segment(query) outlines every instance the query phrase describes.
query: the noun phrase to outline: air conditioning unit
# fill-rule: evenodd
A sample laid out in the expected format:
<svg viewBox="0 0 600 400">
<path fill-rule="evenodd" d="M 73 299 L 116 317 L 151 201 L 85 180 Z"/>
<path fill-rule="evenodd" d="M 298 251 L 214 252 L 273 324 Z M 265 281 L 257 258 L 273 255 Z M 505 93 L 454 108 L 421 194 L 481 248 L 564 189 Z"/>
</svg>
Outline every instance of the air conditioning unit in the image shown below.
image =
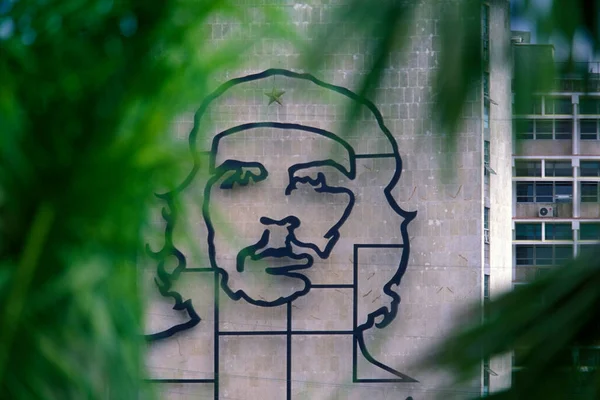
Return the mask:
<svg viewBox="0 0 600 400">
<path fill-rule="evenodd" d="M 554 216 L 554 207 L 550 206 L 543 206 L 539 208 L 538 212 L 538 216 L 541 217 L 545 218 Z"/>
</svg>

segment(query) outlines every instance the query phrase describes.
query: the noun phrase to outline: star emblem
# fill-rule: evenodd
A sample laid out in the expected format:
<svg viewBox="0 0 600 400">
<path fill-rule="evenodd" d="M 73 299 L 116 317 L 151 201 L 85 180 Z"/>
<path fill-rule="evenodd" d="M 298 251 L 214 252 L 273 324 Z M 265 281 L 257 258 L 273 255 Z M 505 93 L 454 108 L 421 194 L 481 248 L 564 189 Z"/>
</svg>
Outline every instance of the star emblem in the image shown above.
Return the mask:
<svg viewBox="0 0 600 400">
<path fill-rule="evenodd" d="M 268 105 L 270 105 L 275 102 L 279 104 L 279 105 L 283 105 L 282 104 L 281 96 L 286 92 L 284 91 L 276 90 L 274 87 L 270 92 L 266 92 L 265 95 L 269 97 L 269 101 Z"/>
</svg>

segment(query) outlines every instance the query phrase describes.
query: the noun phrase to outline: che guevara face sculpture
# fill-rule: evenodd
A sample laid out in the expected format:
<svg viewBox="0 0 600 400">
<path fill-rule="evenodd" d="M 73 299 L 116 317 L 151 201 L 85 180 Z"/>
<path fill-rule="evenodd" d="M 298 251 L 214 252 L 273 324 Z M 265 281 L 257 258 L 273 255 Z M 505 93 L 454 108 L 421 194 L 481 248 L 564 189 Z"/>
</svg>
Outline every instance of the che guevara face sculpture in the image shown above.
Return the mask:
<svg viewBox="0 0 600 400">
<path fill-rule="evenodd" d="M 272 307 L 291 302 L 309 293 L 316 276 L 328 282 L 336 282 L 326 274 L 352 274 L 352 262 L 357 269 L 356 247 L 400 249 L 399 256 L 389 263 L 391 268 L 379 274 L 381 285 L 372 295 L 374 305 L 361 311 L 359 328 L 384 327 L 395 318 L 400 300 L 399 287 L 407 266 L 409 251 L 407 226 L 416 213 L 404 211 L 395 201 L 392 191 L 400 179 L 402 165 L 396 142 L 374 104 L 344 88 L 325 83 L 307 74 L 272 69 L 226 82 L 205 100 L 197 112 L 189 141 L 194 163 L 192 170 L 177 189 L 159 196 L 170 205 L 198 178 L 200 168 L 197 154 L 203 151 L 208 160 L 201 210 L 207 233 L 208 265 L 193 265 L 173 241 L 172 234 L 177 218 L 186 218 L 171 212 L 167 219 L 165 247 L 153 256 L 159 260 L 158 286 L 162 294 L 175 299 L 175 310 L 186 310 L 192 318 L 189 322 L 150 336 L 151 340 L 166 337 L 177 331 L 192 327 L 200 321 L 187 294 L 180 294 L 172 289 L 173 283 L 186 268 L 203 268 L 218 272 L 220 288 L 233 300 L 242 300 L 257 306 Z M 332 132 L 333 123 L 322 123 L 330 117 L 314 108 L 313 113 L 322 115 L 321 120 L 309 121 L 292 113 L 265 115 L 246 105 L 246 97 L 238 108 L 233 94 L 257 91 L 248 85 L 269 84 L 272 77 L 276 77 L 284 88 L 303 86 L 301 92 L 321 91 L 361 106 L 367 116 L 364 131 L 350 137 Z M 379 174 L 370 174 L 377 182 L 364 182 L 368 165 L 385 164 Z M 171 272 L 166 271 L 161 260 L 174 255 L 179 265 Z M 202 129 L 203 120 L 216 116 L 222 127 Z M 351 264 L 344 270 L 335 270 L 334 265 Z M 239 118 L 236 112 L 245 109 L 245 118 Z M 289 101 L 300 94 L 289 93 Z M 219 115 L 220 110 L 229 110 L 227 114 Z"/>
</svg>

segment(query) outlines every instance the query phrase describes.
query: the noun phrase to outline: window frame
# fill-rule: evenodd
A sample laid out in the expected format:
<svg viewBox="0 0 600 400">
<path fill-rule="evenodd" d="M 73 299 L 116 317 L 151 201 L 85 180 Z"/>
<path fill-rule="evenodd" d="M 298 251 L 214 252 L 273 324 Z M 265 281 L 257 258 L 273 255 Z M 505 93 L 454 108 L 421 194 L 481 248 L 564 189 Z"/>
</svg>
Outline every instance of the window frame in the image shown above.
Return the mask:
<svg viewBox="0 0 600 400">
<path fill-rule="evenodd" d="M 572 140 L 573 134 L 573 118 L 567 118 L 560 119 L 554 118 L 519 118 L 517 133 L 517 137 L 523 140 Z M 562 122 L 570 124 L 567 134 L 562 131 L 557 132 L 557 124 Z M 551 125 L 551 131 L 540 131 L 540 125 L 547 124 Z M 526 129 L 521 129 L 522 125 L 526 127 Z"/>
<path fill-rule="evenodd" d="M 542 223 L 515 223 L 515 241 L 542 241 Z M 532 231 L 532 235 L 528 236 L 528 231 Z M 525 230 L 525 232 L 522 231 Z"/>
<path fill-rule="evenodd" d="M 572 162 L 568 160 L 546 160 L 544 163 L 544 177 L 573 177 L 573 171 Z M 556 175 L 557 168 L 556 167 L 557 164 L 563 164 L 567 165 L 568 174 L 564 175 Z M 550 169 L 553 174 L 547 174 Z"/>
<path fill-rule="evenodd" d="M 515 177 L 542 177 L 542 160 L 515 160 Z M 527 174 L 521 174 L 520 171 L 528 170 Z M 533 170 L 534 174 L 530 174 L 528 172 Z M 535 174 L 536 172 L 539 172 L 539 174 Z"/>
<path fill-rule="evenodd" d="M 600 241 L 600 222 L 581 222 L 580 225 L 578 233 L 579 235 L 579 241 Z M 582 227 L 586 226 L 584 227 L 590 227 L 595 226 L 594 230 L 589 230 L 594 233 L 593 235 L 589 235 L 589 237 L 586 233 L 586 237 L 583 237 L 582 233 L 583 231 Z"/>
<path fill-rule="evenodd" d="M 600 177 L 600 160 L 581 160 L 580 163 L 579 172 L 579 176 L 582 177 Z M 584 174 L 584 165 L 587 164 L 594 164 L 596 165 L 595 169 L 594 167 L 588 167 L 588 170 L 594 170 L 596 174 Z"/>
<path fill-rule="evenodd" d="M 481 27 L 482 45 L 482 52 L 483 70 L 485 71 L 489 70 L 490 54 L 490 8 L 488 4 L 484 3 L 482 5 Z"/>
<path fill-rule="evenodd" d="M 574 236 L 573 234 L 572 223 L 564 223 L 546 222 L 544 225 L 544 237 L 547 242 L 548 240 L 555 241 L 573 241 Z M 560 235 L 557 234 L 557 227 L 567 227 L 566 231 L 570 232 L 570 236 L 564 237 L 555 237 Z"/>
<path fill-rule="evenodd" d="M 581 203 L 599 203 L 600 201 L 599 182 L 589 181 L 580 181 L 580 197 Z M 584 194 L 584 185 L 586 186 L 595 187 L 594 194 Z"/>
<path fill-rule="evenodd" d="M 571 185 L 570 198 L 572 202 L 573 190 L 573 181 L 545 181 L 516 181 L 516 203 L 537 203 L 541 204 L 556 203 L 557 201 L 557 185 L 567 184 Z M 519 196 L 519 186 L 523 185 L 533 185 L 533 188 L 531 196 Z M 542 194 L 539 194 L 540 188 L 549 186 L 550 184 L 552 188 L 550 196 L 546 193 Z M 533 199 L 530 201 L 523 201 L 519 199 L 524 197 Z M 541 200 L 537 198 L 541 197 L 546 198 L 549 196 L 552 198 L 549 200 Z"/>
<path fill-rule="evenodd" d="M 572 98 L 569 96 L 544 96 L 544 115 L 573 115 L 573 107 Z M 569 104 L 570 111 L 566 112 L 559 112 L 561 113 L 556 112 L 556 100 L 568 100 L 565 104 Z"/>
<path fill-rule="evenodd" d="M 574 245 L 573 243 L 565 244 L 541 244 L 515 244 L 515 265 L 517 268 L 522 267 L 554 267 L 569 261 L 573 258 L 573 251 Z M 527 248 L 532 248 L 531 258 L 519 258 L 519 249 L 523 249 Z M 568 249 L 570 250 L 568 258 L 557 258 L 557 249 Z M 543 249 L 544 251 L 550 250 L 550 257 L 542 252 Z M 523 263 L 522 260 L 530 261 L 530 263 Z M 546 260 L 551 260 L 551 263 L 546 263 Z"/>
<path fill-rule="evenodd" d="M 600 135 L 600 119 L 583 118 L 579 118 L 578 123 L 578 132 L 580 140 L 598 140 Z M 588 122 L 592 122 L 595 126 L 595 132 L 588 132 L 584 133 L 582 130 L 583 125 Z"/>
<path fill-rule="evenodd" d="M 579 99 L 579 115 L 587 115 L 585 116 L 594 115 L 600 115 L 600 97 L 581 96 Z M 590 100 L 594 102 L 595 107 L 594 108 L 594 112 L 587 112 L 589 111 L 582 109 L 585 108 L 581 105 L 587 101 L 591 101 Z"/>
</svg>

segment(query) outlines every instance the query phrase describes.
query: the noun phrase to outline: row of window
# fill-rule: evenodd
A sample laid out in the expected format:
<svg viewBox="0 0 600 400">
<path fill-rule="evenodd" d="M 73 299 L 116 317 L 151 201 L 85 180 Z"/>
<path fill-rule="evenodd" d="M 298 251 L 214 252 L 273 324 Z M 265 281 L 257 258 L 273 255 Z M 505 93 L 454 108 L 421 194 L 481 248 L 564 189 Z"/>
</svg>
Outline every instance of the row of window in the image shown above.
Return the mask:
<svg viewBox="0 0 600 400">
<path fill-rule="evenodd" d="M 515 163 L 515 176 L 520 177 L 542 177 L 542 171 L 544 171 L 544 177 L 573 177 L 573 170 L 571 161 L 545 161 L 542 169 L 542 161 L 526 160 L 517 160 Z M 600 161 L 580 161 L 579 176 L 584 177 L 600 177 Z"/>
<path fill-rule="evenodd" d="M 535 266 L 548 267 L 557 266 L 565 263 L 573 258 L 573 244 L 547 244 L 523 245 L 517 244 L 515 247 L 516 266 Z M 579 244 L 579 255 L 598 250 L 598 244 Z"/>
<path fill-rule="evenodd" d="M 563 264 L 573 258 L 573 245 L 569 244 L 561 245 L 537 244 L 535 245 L 515 245 L 515 255 L 517 268 L 519 266 L 554 266 Z"/>
<path fill-rule="evenodd" d="M 573 186 L 573 182 L 517 182 L 516 187 L 516 197 L 517 203 L 553 203 L 559 200 L 572 199 Z"/>
<path fill-rule="evenodd" d="M 571 202 L 573 194 L 573 182 L 517 182 L 516 187 L 516 197 L 517 203 L 544 203 L 567 202 Z M 582 203 L 595 203 L 600 202 L 600 197 L 599 182 L 580 182 L 580 198 Z"/>
<path fill-rule="evenodd" d="M 585 223 L 581 222 L 578 231 L 573 231 L 571 223 L 519 223 L 515 224 L 515 240 L 542 240 L 542 228 L 544 231 L 545 240 L 573 240 L 574 236 L 574 232 L 579 232 L 578 237 L 579 240 L 589 240 L 600 241 L 600 223 Z"/>
<path fill-rule="evenodd" d="M 538 140 L 551 140 L 556 139 L 569 140 L 572 138 L 573 126 L 573 119 L 518 119 L 516 122 L 517 136 L 519 139 Z M 581 119 L 579 122 L 579 134 L 581 140 L 598 140 L 600 137 L 600 119 Z"/>
<path fill-rule="evenodd" d="M 540 115 L 573 115 L 573 106 L 571 96 L 556 97 L 544 96 L 533 96 L 526 102 L 519 105 L 523 107 L 521 110 L 515 110 L 517 114 Z"/>
<path fill-rule="evenodd" d="M 522 110 L 515 110 L 517 114 L 524 115 L 573 115 L 573 106 L 571 96 L 554 97 L 556 96 L 534 96 L 524 104 Z M 580 97 L 578 113 L 581 115 L 600 115 L 600 98 L 594 97 Z"/>
<path fill-rule="evenodd" d="M 565 139 L 572 139 L 573 123 L 572 119 L 561 119 L 555 120 L 543 119 L 520 119 L 516 121 L 517 136 L 519 139 L 540 140 Z"/>
</svg>

